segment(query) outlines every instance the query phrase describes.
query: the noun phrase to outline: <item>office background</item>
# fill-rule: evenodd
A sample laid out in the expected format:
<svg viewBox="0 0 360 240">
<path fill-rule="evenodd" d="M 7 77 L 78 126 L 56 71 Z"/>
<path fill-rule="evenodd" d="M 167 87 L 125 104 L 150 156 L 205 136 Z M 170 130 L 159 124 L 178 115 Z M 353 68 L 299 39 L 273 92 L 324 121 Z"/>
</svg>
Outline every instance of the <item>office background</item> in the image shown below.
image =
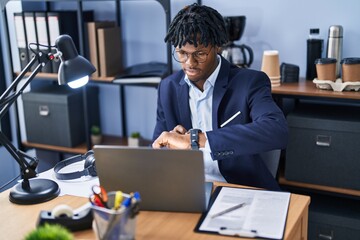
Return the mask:
<svg viewBox="0 0 360 240">
<path fill-rule="evenodd" d="M 265 1 L 257 0 L 248 1 L 244 0 L 203 0 L 202 4 L 216 8 L 224 16 L 232 16 L 245 15 L 247 19 L 243 37 L 236 43 L 249 45 L 254 51 L 254 62 L 250 68 L 260 69 L 263 50 L 274 49 L 279 50 L 280 62 L 292 63 L 300 66 L 300 77 L 304 77 L 306 69 L 306 41 L 310 28 L 319 28 L 321 36 L 324 40 L 325 48 L 329 25 L 342 25 L 344 29 L 343 57 L 360 57 L 360 49 L 359 45 L 360 39 L 360 16 L 358 12 L 360 8 L 360 1 L 356 0 L 341 1 L 337 0 L 294 1 L 278 0 Z M 166 47 L 163 41 L 166 32 L 165 25 L 165 14 L 160 4 L 154 1 L 123 1 L 121 6 L 123 47 L 125 66 L 151 61 L 166 62 Z M 156 88 L 126 86 L 125 90 L 126 98 L 126 116 L 128 123 L 128 132 L 139 131 L 143 137 L 150 139 L 155 124 L 156 98 Z M 116 85 L 102 84 L 97 84 L 100 88 L 100 102 L 101 128 L 105 134 L 121 135 L 121 121 L 119 89 Z M 11 158 L 4 148 L 0 147 L 1 164 L 0 177 L 0 185 L 18 174 L 18 165 Z M 96 5 L 95 20 L 114 20 L 113 1 L 89 2 L 83 7 Z M 171 18 L 185 5 L 190 4 L 194 1 L 176 0 L 171 0 Z M 6 5 L 9 12 L 21 11 L 21 1 L 11 1 Z M 16 143 L 17 134 L 15 129 L 14 112 L 11 110 L 11 129 L 14 143 Z M 20 69 L 15 51 L 11 51 L 13 55 L 15 71 Z M 12 41 L 14 41 L 13 27 L 9 25 Z M 179 69 L 179 65 L 173 62 L 175 71 Z M 26 137 L 22 128 L 21 134 L 22 140 Z M 61 8 L 66 9 L 66 3 L 61 3 Z M 8 18 L 13 15 L 8 14 Z"/>
</svg>

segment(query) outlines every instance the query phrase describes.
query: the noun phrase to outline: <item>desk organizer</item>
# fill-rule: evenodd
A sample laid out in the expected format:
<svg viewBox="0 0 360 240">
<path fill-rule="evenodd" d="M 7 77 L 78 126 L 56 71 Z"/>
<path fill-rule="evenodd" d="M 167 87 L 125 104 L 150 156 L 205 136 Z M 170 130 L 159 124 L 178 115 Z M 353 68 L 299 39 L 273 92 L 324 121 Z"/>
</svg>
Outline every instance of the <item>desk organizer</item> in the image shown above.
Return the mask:
<svg viewBox="0 0 360 240">
<path fill-rule="evenodd" d="M 354 82 L 343 82 L 341 78 L 336 79 L 336 81 L 324 80 L 318 80 L 316 77 L 313 81 L 319 89 L 331 90 L 339 92 L 344 91 L 359 91 L 360 87 L 360 81 Z"/>
</svg>

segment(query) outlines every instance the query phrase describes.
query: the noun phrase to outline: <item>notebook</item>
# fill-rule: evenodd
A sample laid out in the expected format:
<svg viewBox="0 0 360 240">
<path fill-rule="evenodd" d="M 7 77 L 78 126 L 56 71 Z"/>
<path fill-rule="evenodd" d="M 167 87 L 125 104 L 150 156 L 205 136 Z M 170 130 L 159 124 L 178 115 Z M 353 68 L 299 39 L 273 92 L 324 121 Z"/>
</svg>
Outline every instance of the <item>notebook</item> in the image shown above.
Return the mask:
<svg viewBox="0 0 360 240">
<path fill-rule="evenodd" d="M 106 145 L 94 145 L 94 151 L 96 162 L 96 168 L 100 183 L 107 191 L 113 191 L 120 190 L 126 193 L 138 191 L 141 196 L 141 206 L 141 210 L 167 211 L 178 212 L 205 212 L 210 198 L 212 187 L 212 183 L 205 183 L 203 156 L 202 151 L 192 150 L 180 150 L 156 149 L 145 147 L 112 146 Z"/>
</svg>

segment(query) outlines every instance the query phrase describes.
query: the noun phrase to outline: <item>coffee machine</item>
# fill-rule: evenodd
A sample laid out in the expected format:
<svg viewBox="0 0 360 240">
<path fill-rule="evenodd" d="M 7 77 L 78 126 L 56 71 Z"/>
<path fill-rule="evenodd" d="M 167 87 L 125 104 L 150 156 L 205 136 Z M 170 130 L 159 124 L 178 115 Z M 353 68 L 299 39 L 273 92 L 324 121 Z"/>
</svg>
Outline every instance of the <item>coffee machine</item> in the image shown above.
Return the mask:
<svg viewBox="0 0 360 240">
<path fill-rule="evenodd" d="M 223 48 L 221 55 L 226 59 L 237 66 L 245 68 L 249 68 L 253 61 L 253 50 L 248 46 L 244 44 L 238 45 L 233 42 L 239 40 L 240 40 L 244 30 L 246 21 L 246 16 L 232 16 L 230 17 L 224 17 L 225 24 L 227 31 L 229 41 Z"/>
</svg>

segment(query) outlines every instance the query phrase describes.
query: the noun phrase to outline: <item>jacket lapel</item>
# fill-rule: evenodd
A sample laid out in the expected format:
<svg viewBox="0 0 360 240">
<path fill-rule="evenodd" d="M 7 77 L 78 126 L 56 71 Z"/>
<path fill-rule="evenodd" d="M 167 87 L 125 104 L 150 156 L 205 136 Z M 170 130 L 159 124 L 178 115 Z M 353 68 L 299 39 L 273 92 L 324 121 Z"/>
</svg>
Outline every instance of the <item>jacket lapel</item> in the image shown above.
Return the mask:
<svg viewBox="0 0 360 240">
<path fill-rule="evenodd" d="M 224 95 L 227 89 L 228 83 L 229 74 L 230 70 L 230 63 L 223 58 L 222 59 L 221 63 L 221 67 L 214 87 L 213 96 L 212 115 L 213 119 L 212 126 L 213 124 L 213 129 L 218 129 L 220 125 L 218 121 L 219 110 L 219 106 Z"/>
<path fill-rule="evenodd" d="M 189 88 L 185 81 L 182 79 L 179 83 L 177 92 L 179 93 L 178 96 L 177 100 L 178 102 L 178 106 L 180 117 L 180 121 L 186 129 L 188 129 L 192 128 L 191 118 L 191 114 L 189 104 Z"/>
</svg>

